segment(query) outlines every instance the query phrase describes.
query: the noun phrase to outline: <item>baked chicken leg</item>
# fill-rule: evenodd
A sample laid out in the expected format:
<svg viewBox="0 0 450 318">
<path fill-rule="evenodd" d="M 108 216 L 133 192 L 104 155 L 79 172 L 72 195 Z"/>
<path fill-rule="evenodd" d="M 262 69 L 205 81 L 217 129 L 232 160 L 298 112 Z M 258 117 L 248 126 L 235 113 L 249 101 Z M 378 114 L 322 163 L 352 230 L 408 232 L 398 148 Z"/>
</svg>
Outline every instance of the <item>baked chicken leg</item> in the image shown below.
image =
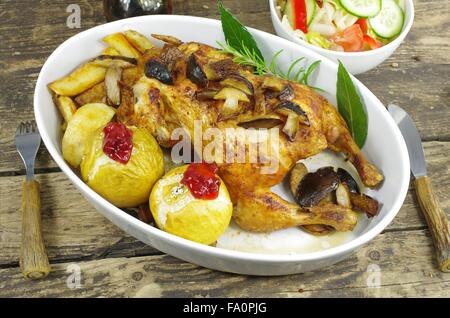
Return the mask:
<svg viewBox="0 0 450 318">
<path fill-rule="evenodd" d="M 308 87 L 297 83 L 269 76 L 259 76 L 254 74 L 252 69 L 232 62 L 231 57 L 210 46 L 198 43 L 182 43 L 169 37 L 164 48 L 151 48 L 140 58 L 137 71 L 128 86 L 122 84 L 122 101 L 118 111 L 119 120 L 145 128 L 154 135 L 162 146 L 171 147 L 178 141 L 171 138 L 177 128 L 183 128 L 192 139 L 195 134 L 195 123 L 199 123 L 202 129 L 214 128 L 224 136 L 232 130 L 239 135 L 219 142 L 225 150 L 221 153 L 215 152 L 204 156 L 204 160 L 213 160 L 219 165 L 219 174 L 227 186 L 234 204 L 234 219 L 243 229 L 259 232 L 268 232 L 289 227 L 320 224 L 330 226 L 340 231 L 352 230 L 357 221 L 356 213 L 350 209 L 331 204 L 308 208 L 302 208 L 283 199 L 271 191 L 271 187 L 281 182 L 296 162 L 314 155 L 327 148 L 344 154 L 357 170 L 364 184 L 374 188 L 383 180 L 383 176 L 372 164 L 367 161 L 353 140 L 345 122 L 335 108 L 324 98 Z M 248 142 L 254 132 L 253 128 L 267 128 L 266 134 L 278 138 L 267 138 L 264 150 L 258 154 L 264 159 L 258 162 L 250 161 L 251 149 Z M 201 145 L 195 151 L 204 153 L 207 146 Z M 229 154 L 228 150 L 237 148 L 243 151 Z"/>
</svg>

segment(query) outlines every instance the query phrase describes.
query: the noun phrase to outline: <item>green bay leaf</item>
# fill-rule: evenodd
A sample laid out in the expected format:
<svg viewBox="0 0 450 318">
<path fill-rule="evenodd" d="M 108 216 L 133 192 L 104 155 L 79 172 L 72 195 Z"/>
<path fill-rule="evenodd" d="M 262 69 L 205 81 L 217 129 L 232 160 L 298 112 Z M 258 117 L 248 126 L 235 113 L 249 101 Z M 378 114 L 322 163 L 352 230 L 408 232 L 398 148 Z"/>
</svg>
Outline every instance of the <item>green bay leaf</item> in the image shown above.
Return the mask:
<svg viewBox="0 0 450 318">
<path fill-rule="evenodd" d="M 349 74 L 342 63 L 339 61 L 337 80 L 336 94 L 338 106 L 338 110 L 346 122 L 354 140 L 361 149 L 364 145 L 367 137 L 368 129 L 368 118 L 364 106 L 353 82 Z"/>
<path fill-rule="evenodd" d="M 264 58 L 255 40 L 248 30 L 223 6 L 221 2 L 219 2 L 218 5 L 221 17 L 222 27 L 226 42 L 232 47 L 240 53 L 244 55 L 244 48 L 253 53 L 264 62 Z"/>
</svg>

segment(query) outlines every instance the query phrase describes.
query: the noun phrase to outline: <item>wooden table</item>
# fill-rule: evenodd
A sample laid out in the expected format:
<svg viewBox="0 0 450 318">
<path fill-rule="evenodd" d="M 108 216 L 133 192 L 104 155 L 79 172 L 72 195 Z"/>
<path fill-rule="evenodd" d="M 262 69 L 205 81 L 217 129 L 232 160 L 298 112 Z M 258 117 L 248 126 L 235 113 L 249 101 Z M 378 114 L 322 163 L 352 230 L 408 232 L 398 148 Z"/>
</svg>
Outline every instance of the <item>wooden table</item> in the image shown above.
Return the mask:
<svg viewBox="0 0 450 318">
<path fill-rule="evenodd" d="M 21 276 L 18 265 L 18 257 L 20 242 L 20 191 L 25 171 L 12 141 L 18 122 L 33 119 L 33 91 L 41 66 L 53 50 L 66 39 L 81 31 L 105 22 L 101 1 L 74 0 L 3 0 L 0 4 L 0 242 L 0 296 L 67 296 L 72 297 L 105 296 L 170 296 L 289 297 L 450 296 L 450 274 L 443 274 L 436 269 L 430 235 L 420 211 L 412 186 L 399 214 L 385 231 L 346 260 L 326 269 L 315 272 L 283 277 L 250 277 L 217 272 L 184 262 L 145 245 L 121 231 L 100 215 L 80 195 L 50 157 L 44 146 L 39 150 L 36 173 L 42 188 L 43 230 L 52 268 L 51 274 L 45 280 L 29 282 Z M 450 45 L 449 39 L 450 0 L 415 0 L 416 18 L 411 32 L 393 56 L 376 69 L 357 77 L 378 96 L 385 105 L 393 101 L 406 109 L 415 120 L 422 136 L 430 175 L 442 206 L 446 212 L 450 212 Z M 224 4 L 245 24 L 269 32 L 274 32 L 270 19 L 268 2 L 264 0 L 223 0 Z M 215 0 L 178 1 L 174 2 L 174 13 L 218 18 Z M 81 29 L 70 29 L 66 26 L 67 6 L 72 3 L 80 4 L 81 12 Z M 81 270 L 81 287 L 69 289 L 67 281 L 75 267 Z M 374 270 L 379 270 L 381 286 L 377 288 L 368 288 Z"/>
</svg>

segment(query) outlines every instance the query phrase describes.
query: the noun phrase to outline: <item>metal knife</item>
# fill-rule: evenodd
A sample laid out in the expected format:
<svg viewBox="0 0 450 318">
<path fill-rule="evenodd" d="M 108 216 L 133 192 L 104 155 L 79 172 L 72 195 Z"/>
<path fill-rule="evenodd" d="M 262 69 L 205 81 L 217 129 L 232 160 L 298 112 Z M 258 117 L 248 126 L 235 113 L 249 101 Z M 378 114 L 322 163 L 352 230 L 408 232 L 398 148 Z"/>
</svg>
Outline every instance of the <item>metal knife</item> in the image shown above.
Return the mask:
<svg viewBox="0 0 450 318">
<path fill-rule="evenodd" d="M 420 136 L 416 127 L 412 119 L 403 109 L 391 103 L 388 107 L 388 111 L 396 122 L 403 136 L 407 146 L 410 160 L 411 171 L 415 179 L 415 187 L 418 200 L 432 236 L 436 251 L 437 260 L 439 268 L 442 272 L 450 272 L 450 229 L 447 215 L 439 205 L 437 198 L 432 188 L 431 182 L 427 176 L 427 172 L 425 158 Z"/>
</svg>

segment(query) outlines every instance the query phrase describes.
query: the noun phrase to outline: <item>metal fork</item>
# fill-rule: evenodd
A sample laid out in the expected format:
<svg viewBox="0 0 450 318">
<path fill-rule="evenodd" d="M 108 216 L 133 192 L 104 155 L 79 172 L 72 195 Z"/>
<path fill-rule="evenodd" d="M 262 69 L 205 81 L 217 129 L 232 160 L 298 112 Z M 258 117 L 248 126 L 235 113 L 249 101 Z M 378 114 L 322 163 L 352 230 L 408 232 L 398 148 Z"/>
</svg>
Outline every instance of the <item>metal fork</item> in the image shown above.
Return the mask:
<svg viewBox="0 0 450 318">
<path fill-rule="evenodd" d="M 35 121 L 29 122 L 22 122 L 17 129 L 15 137 L 15 141 L 16 147 L 26 167 L 26 179 L 23 184 L 22 189 L 22 242 L 20 256 L 20 265 L 22 273 L 26 278 L 33 279 L 38 279 L 47 276 L 50 271 L 50 267 L 44 244 L 41 225 L 40 185 L 34 178 L 34 164 L 37 152 L 39 148 L 41 139 L 36 127 Z"/>
</svg>

